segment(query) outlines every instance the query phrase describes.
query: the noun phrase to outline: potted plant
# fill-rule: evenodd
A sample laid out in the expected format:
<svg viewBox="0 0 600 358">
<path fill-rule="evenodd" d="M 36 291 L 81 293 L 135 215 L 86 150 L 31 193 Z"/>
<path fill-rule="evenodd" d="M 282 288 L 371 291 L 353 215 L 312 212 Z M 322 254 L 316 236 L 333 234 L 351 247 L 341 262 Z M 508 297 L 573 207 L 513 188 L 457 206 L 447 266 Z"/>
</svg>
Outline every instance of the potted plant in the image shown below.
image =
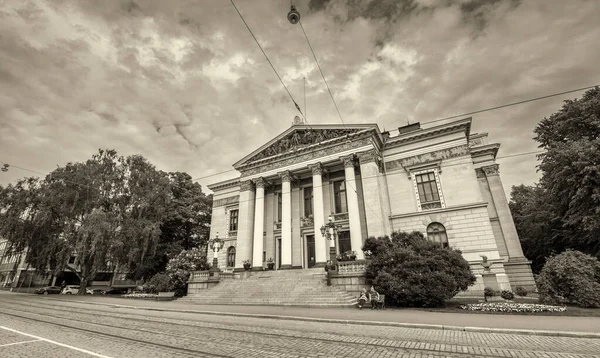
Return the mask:
<svg viewBox="0 0 600 358">
<path fill-rule="evenodd" d="M 246 271 L 250 270 L 252 265 L 251 264 L 250 260 L 244 260 L 243 262 L 243 266 Z"/>
<path fill-rule="evenodd" d="M 269 258 L 267 261 L 267 266 L 269 270 L 273 270 L 274 268 L 275 263 L 273 259 L 274 258 Z"/>
</svg>

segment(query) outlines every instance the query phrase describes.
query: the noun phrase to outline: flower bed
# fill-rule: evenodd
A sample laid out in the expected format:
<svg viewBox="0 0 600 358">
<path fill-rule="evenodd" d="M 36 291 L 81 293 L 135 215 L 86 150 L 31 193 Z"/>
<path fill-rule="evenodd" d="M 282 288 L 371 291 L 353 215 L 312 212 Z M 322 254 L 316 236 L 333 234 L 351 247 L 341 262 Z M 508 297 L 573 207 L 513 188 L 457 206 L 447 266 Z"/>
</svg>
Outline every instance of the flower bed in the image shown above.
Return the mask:
<svg viewBox="0 0 600 358">
<path fill-rule="evenodd" d="M 124 298 L 141 299 L 149 299 L 153 300 L 157 298 L 158 296 L 157 294 L 143 293 L 132 293 L 130 294 L 125 294 L 120 297 Z"/>
<path fill-rule="evenodd" d="M 519 313 L 526 312 L 530 313 L 541 312 L 562 312 L 566 311 L 566 306 L 556 306 L 539 304 L 525 303 L 514 303 L 502 302 L 500 303 L 484 303 L 461 305 L 460 307 L 465 310 L 475 311 L 498 312 Z"/>
</svg>

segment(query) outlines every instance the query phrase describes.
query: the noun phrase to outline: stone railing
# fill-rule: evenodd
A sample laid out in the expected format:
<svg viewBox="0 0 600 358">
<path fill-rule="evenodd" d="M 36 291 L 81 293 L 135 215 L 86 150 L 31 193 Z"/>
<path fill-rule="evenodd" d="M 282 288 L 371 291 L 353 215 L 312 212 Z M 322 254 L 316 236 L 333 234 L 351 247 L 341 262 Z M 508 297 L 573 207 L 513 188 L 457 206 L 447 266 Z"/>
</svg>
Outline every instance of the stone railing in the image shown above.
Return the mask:
<svg viewBox="0 0 600 358">
<path fill-rule="evenodd" d="M 205 281 L 209 280 L 210 272 L 208 271 L 192 271 L 190 275 L 189 282 L 192 282 Z"/>
<path fill-rule="evenodd" d="M 366 267 L 368 263 L 367 261 L 361 261 L 338 261 L 338 269 L 337 274 L 349 275 L 347 274 L 364 275 L 366 272 Z"/>
<path fill-rule="evenodd" d="M 338 214 L 333 214 L 334 218 L 335 221 L 348 220 L 349 218 L 349 214 L 347 213 L 336 213 Z"/>
</svg>

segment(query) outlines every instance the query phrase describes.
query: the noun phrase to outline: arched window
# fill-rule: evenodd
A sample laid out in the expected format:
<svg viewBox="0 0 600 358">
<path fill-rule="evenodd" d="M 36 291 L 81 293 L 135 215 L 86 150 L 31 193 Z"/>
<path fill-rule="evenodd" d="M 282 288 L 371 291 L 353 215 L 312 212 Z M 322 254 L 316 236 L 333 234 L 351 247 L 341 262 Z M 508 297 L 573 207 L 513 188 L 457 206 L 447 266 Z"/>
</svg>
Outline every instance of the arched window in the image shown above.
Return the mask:
<svg viewBox="0 0 600 358">
<path fill-rule="evenodd" d="M 448 247 L 448 240 L 445 227 L 439 223 L 435 222 L 428 225 L 427 230 L 427 236 L 429 240 L 434 242 L 439 243 L 444 247 Z"/>
<path fill-rule="evenodd" d="M 234 267 L 235 265 L 235 256 L 236 254 L 235 247 L 232 246 L 228 248 L 227 255 L 227 267 Z"/>
</svg>

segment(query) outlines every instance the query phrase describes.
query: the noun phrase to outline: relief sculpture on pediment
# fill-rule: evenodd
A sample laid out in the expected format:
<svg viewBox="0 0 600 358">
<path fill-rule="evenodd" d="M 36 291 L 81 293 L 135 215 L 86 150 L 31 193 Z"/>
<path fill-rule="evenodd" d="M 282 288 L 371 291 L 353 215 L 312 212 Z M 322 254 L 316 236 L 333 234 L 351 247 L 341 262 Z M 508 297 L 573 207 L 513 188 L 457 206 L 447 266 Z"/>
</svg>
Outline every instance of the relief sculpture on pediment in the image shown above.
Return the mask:
<svg viewBox="0 0 600 358">
<path fill-rule="evenodd" d="M 250 159 L 250 161 L 255 161 L 280 154 L 286 153 L 298 149 L 319 143 L 331 139 L 345 136 L 346 135 L 358 132 L 360 129 L 328 129 L 321 130 L 307 129 L 305 130 L 298 130 L 274 143 Z"/>
</svg>

